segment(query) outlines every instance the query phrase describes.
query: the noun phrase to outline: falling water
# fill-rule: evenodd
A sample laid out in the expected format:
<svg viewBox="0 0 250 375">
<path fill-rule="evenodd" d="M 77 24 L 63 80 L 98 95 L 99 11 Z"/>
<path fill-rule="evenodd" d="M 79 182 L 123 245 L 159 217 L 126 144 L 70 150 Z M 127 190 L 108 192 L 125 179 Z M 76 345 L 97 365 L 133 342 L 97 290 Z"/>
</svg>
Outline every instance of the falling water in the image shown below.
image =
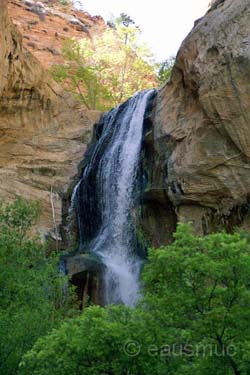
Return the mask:
<svg viewBox="0 0 250 375">
<path fill-rule="evenodd" d="M 133 306 L 138 299 L 140 291 L 139 280 L 140 267 L 142 261 L 135 252 L 136 242 L 134 215 L 134 209 L 136 202 L 136 186 L 143 129 L 144 116 L 148 102 L 155 92 L 151 90 L 138 93 L 133 98 L 104 115 L 101 123 L 97 129 L 97 142 L 94 149 L 92 149 L 89 163 L 85 167 L 82 178 L 75 189 L 74 194 L 75 205 L 77 212 L 81 245 L 82 249 L 86 248 L 101 259 L 104 266 L 104 291 L 106 303 L 122 303 Z"/>
</svg>

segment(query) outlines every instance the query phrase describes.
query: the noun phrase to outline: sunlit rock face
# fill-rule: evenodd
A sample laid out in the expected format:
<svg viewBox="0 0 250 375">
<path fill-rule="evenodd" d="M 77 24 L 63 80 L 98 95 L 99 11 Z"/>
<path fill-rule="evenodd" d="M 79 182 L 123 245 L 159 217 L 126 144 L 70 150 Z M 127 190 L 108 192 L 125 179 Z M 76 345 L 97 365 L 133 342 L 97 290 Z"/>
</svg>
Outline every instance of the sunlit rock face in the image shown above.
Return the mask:
<svg viewBox="0 0 250 375">
<path fill-rule="evenodd" d="M 250 190 L 250 55 L 250 0 L 226 0 L 214 2 L 211 10 L 201 19 L 196 22 L 193 29 L 184 41 L 178 53 L 176 62 L 170 80 L 161 89 L 157 98 L 153 130 L 153 144 L 161 161 L 161 170 L 166 179 L 161 182 L 181 221 L 192 220 L 198 233 L 202 233 L 223 227 L 230 229 L 237 224 L 249 228 L 248 219 L 249 214 L 248 201 Z"/>
<path fill-rule="evenodd" d="M 158 94 L 153 114 L 143 141 L 142 160 L 144 171 L 144 191 L 141 215 L 142 231 L 148 241 L 157 246 L 170 240 L 176 225 L 176 213 L 179 220 L 193 220 L 196 230 L 201 233 L 222 227 L 230 228 L 238 224 L 248 227 L 248 199 L 250 187 L 249 159 L 250 153 L 250 108 L 249 104 L 250 88 L 250 0 L 225 0 L 215 2 L 205 17 L 197 21 L 193 29 L 181 46 L 171 78 Z M 86 113 L 52 81 L 35 58 L 23 47 L 20 35 L 8 19 L 6 12 L 6 1 L 1 1 L 0 24 L 0 64 L 1 68 L 0 83 L 0 127 L 1 137 L 0 160 L 0 195 L 12 199 L 19 195 L 33 199 L 40 199 L 43 205 L 42 216 L 38 226 L 41 233 L 52 232 L 61 225 L 64 209 L 63 204 L 77 178 L 79 165 L 88 142 L 92 124 L 99 117 L 98 113 Z"/>
<path fill-rule="evenodd" d="M 140 203 L 136 218 L 136 236 L 145 247 L 171 242 L 177 221 L 192 221 L 196 233 L 202 234 L 223 228 L 231 230 L 237 225 L 250 230 L 249 204 L 250 186 L 250 0 L 218 0 L 213 3 L 211 10 L 201 19 L 196 22 L 194 27 L 181 46 L 170 80 L 160 89 L 154 102 L 145 117 L 140 160 L 141 175 Z M 92 125 L 98 121 L 101 113 L 85 111 L 51 79 L 35 57 L 23 47 L 20 34 L 7 16 L 6 1 L 2 0 L 0 4 L 0 152 L 0 197 L 12 200 L 19 196 L 42 201 L 42 213 L 37 229 L 45 237 L 49 234 L 60 239 L 68 212 L 68 206 L 73 187 L 81 175 L 81 162 L 92 132 Z M 91 295 L 92 300 L 100 301 L 99 294 L 102 282 L 99 267 L 93 260 L 78 254 L 72 258 L 67 258 L 68 272 L 77 288 L 83 307 L 86 296 Z"/>
<path fill-rule="evenodd" d="M 104 20 L 99 16 L 92 16 L 84 11 L 78 11 L 72 7 L 71 1 L 65 3 L 58 0 L 12 0 L 8 2 L 8 10 L 10 18 L 17 27 L 23 38 L 23 44 L 41 63 L 44 67 L 48 68 L 55 64 L 62 64 L 66 62 L 62 53 L 62 47 L 66 38 L 73 38 L 78 40 L 91 38 L 97 34 L 101 34 L 106 28 Z"/>
<path fill-rule="evenodd" d="M 63 92 L 61 88 L 55 84 L 40 64 L 22 45 L 21 36 L 7 16 L 6 1 L 0 1 L 0 65 L 1 69 L 0 84 L 0 197 L 10 199 L 20 196 L 30 199 L 40 200 L 42 205 L 42 215 L 38 224 L 39 232 L 45 236 L 49 233 L 58 236 L 64 209 L 63 204 L 78 173 L 79 165 L 91 132 L 92 125 L 99 117 L 99 113 L 83 111 L 76 102 Z"/>
</svg>

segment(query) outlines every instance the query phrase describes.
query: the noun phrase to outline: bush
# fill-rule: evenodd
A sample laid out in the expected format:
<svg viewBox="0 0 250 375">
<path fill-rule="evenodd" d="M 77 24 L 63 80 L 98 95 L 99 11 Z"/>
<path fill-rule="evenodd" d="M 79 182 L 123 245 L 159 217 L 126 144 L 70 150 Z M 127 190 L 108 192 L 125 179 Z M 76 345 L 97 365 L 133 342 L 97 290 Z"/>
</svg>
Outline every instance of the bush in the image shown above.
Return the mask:
<svg viewBox="0 0 250 375">
<path fill-rule="evenodd" d="M 182 358 L 186 360 L 179 364 L 177 374 L 241 374 L 245 374 L 248 366 L 244 358 L 250 338 L 250 330 L 248 322 L 250 318 L 250 285 L 249 281 L 250 269 L 250 245 L 247 237 L 240 233 L 230 234 L 222 233 L 212 234 L 203 238 L 195 237 L 191 232 L 190 225 L 183 224 L 178 227 L 174 243 L 170 246 L 161 248 L 156 252 L 151 251 L 144 276 L 146 294 L 145 302 L 159 325 L 165 327 L 158 338 L 179 351 L 176 361 Z M 171 331 L 172 343 L 169 339 Z"/>
<path fill-rule="evenodd" d="M 39 337 L 47 333 L 61 321 L 70 312 L 70 293 L 67 297 L 62 290 L 66 279 L 58 274 L 58 256 L 54 255 L 49 258 L 45 256 L 45 249 L 36 238 L 32 238 L 28 233 L 39 213 L 39 205 L 35 203 L 28 203 L 23 200 L 19 199 L 12 204 L 0 204 L 0 283 L 1 287 L 0 294 L 0 373 L 7 375 L 17 374 L 20 360 L 25 352 L 30 349 Z"/>
<path fill-rule="evenodd" d="M 20 369 L 21 374 L 48 375 L 80 375 L 123 375 L 127 374 L 140 375 L 189 375 L 193 374 L 198 375 L 245 375 L 249 374 L 250 346 L 250 330 L 249 326 L 250 312 L 250 246 L 248 236 L 240 233 L 231 234 L 219 233 L 200 238 L 193 235 L 188 224 L 182 224 L 178 226 L 174 244 L 150 251 L 149 260 L 143 274 L 145 296 L 138 307 L 133 310 L 122 306 L 96 307 L 87 308 L 81 316 L 67 322 L 47 336 L 38 340 L 31 351 L 24 356 Z"/>
</svg>

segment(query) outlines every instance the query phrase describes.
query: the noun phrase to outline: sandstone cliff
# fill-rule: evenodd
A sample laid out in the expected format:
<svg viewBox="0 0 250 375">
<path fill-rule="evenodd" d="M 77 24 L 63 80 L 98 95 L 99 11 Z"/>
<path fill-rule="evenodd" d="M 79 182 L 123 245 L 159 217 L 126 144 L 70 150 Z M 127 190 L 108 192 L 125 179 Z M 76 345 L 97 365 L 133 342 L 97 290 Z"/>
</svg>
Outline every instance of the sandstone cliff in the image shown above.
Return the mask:
<svg viewBox="0 0 250 375">
<path fill-rule="evenodd" d="M 96 34 L 102 33 L 106 26 L 104 20 L 99 16 L 92 17 L 86 12 L 78 11 L 72 7 L 71 1 L 66 2 L 68 5 L 64 5 L 58 0 L 8 0 L 8 10 L 10 18 L 17 27 L 23 37 L 23 45 L 47 68 L 54 64 L 61 64 L 64 62 L 61 51 L 65 39 L 70 38 L 80 39 L 85 38 L 91 38 Z"/>
<path fill-rule="evenodd" d="M 142 163 L 147 184 L 142 200 L 139 228 L 148 244 L 157 246 L 170 241 L 178 221 L 192 220 L 197 233 L 206 233 L 223 228 L 230 230 L 236 226 L 250 229 L 250 80 L 250 0 L 218 0 L 213 2 L 211 9 L 204 17 L 196 22 L 194 28 L 181 45 L 170 80 L 159 90 L 153 112 L 147 114 Z M 17 196 L 40 200 L 42 204 L 42 216 L 38 225 L 39 232 L 45 236 L 49 233 L 58 238 L 66 215 L 71 192 L 79 174 L 79 167 L 94 124 L 101 114 L 85 111 L 51 79 L 37 59 L 23 46 L 21 34 L 7 16 L 7 0 L 0 0 L 0 7 L 0 143 L 0 197 L 13 199 Z M 98 300 L 95 296 L 101 285 L 101 281 L 90 259 L 79 257 L 67 259 L 68 270 L 79 290 L 82 299 L 87 294 Z M 28 36 L 33 44 L 28 45 L 29 38 L 24 38 L 27 45 L 47 67 L 61 56 L 43 49 L 40 37 L 43 33 L 50 43 L 61 43 L 65 35 L 55 35 L 49 28 L 46 35 L 42 30 L 44 19 L 31 24 L 32 36 Z M 10 1 L 10 12 L 19 5 L 23 18 L 27 11 L 19 1 Z M 85 29 L 79 30 L 71 31 L 88 34 Z M 22 32 L 25 36 L 25 24 L 21 23 Z M 34 41 L 36 31 L 38 40 Z M 34 13 L 31 17 L 39 17 Z"/>
<path fill-rule="evenodd" d="M 169 81 L 160 89 L 157 99 L 151 132 L 147 133 L 144 142 L 144 167 L 147 174 L 148 182 L 143 201 L 142 226 L 152 244 L 158 245 L 169 240 L 178 220 L 193 220 L 197 232 L 204 233 L 223 227 L 231 230 L 236 224 L 250 229 L 249 207 L 250 185 L 250 106 L 250 0 L 216 0 L 209 11 L 202 19 L 197 21 L 193 29 L 184 41 L 179 51 L 174 69 Z M 43 205 L 43 214 L 39 227 L 43 234 L 55 228 L 52 209 L 55 204 L 56 226 L 60 225 L 62 220 L 63 200 L 67 199 L 69 189 L 77 178 L 78 168 L 88 140 L 92 123 L 100 115 L 85 112 L 53 82 L 36 59 L 23 47 L 20 34 L 7 17 L 6 2 L 2 1 L 0 16 L 0 64 L 1 68 L 0 85 L 0 129 L 1 137 L 0 160 L 0 195 L 12 199 L 18 195 L 41 200 Z M 23 18 L 26 11 L 19 0 L 9 2 L 10 12 L 19 4 Z M 32 38 L 46 20 L 39 20 L 40 24 L 32 24 Z M 44 57 L 45 65 L 50 63 Z M 14 22 L 19 23 L 17 16 Z"/>
<path fill-rule="evenodd" d="M 39 199 L 42 204 L 42 215 L 38 227 L 41 234 L 45 234 L 54 231 L 54 235 L 59 233 L 58 228 L 62 222 L 63 200 L 67 199 L 67 193 L 78 173 L 78 167 L 86 147 L 93 123 L 100 114 L 83 111 L 75 101 L 61 90 L 44 70 L 37 59 L 30 54 L 23 46 L 21 36 L 8 17 L 7 12 L 7 1 L 0 0 L 0 64 L 1 68 L 0 87 L 0 197 L 13 199 L 17 196 L 22 196 L 29 199 Z"/>
<path fill-rule="evenodd" d="M 230 229 L 236 225 L 241 225 L 250 230 L 249 211 L 250 181 L 250 33 L 250 0 L 216 0 L 205 16 L 196 22 L 193 29 L 184 41 L 178 53 L 176 62 L 170 79 L 160 91 L 157 99 L 152 140 L 155 155 L 154 168 L 161 172 L 153 176 L 149 190 L 151 194 L 158 189 L 166 192 L 180 220 L 193 220 L 197 231 L 202 233 L 223 227 Z"/>
</svg>

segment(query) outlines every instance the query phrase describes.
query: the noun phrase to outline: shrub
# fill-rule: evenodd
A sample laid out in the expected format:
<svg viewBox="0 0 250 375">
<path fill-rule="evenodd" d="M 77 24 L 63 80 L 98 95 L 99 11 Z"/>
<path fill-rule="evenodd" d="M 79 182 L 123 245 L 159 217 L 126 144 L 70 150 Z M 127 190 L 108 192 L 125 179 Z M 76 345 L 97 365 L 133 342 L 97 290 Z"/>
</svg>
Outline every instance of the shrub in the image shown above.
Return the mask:
<svg viewBox="0 0 250 375">
<path fill-rule="evenodd" d="M 20 369 L 21 374 L 48 375 L 105 375 L 149 375 L 153 374 L 162 375 L 226 375 L 245 375 L 249 374 L 250 348 L 250 330 L 249 326 L 250 312 L 250 251 L 249 236 L 241 233 L 229 234 L 224 233 L 212 234 L 202 238 L 194 236 L 188 224 L 182 224 L 178 226 L 173 244 L 149 252 L 149 260 L 144 270 L 144 297 L 139 306 L 133 310 L 123 306 L 93 307 L 87 308 L 81 316 L 65 323 L 58 329 L 37 341 L 32 350 L 25 355 Z"/>
<path fill-rule="evenodd" d="M 70 312 L 70 294 L 65 296 L 64 289 L 66 279 L 58 274 L 58 256 L 54 255 L 49 258 L 45 256 L 45 247 L 35 238 L 27 234 L 39 213 L 39 205 L 35 203 L 28 203 L 23 200 L 19 199 L 11 204 L 0 203 L 0 297 L 0 373 L 7 375 L 17 374 L 20 360 L 23 354 L 30 349 L 39 337 L 47 333 L 54 327 L 58 326 L 59 322 Z"/>
</svg>

